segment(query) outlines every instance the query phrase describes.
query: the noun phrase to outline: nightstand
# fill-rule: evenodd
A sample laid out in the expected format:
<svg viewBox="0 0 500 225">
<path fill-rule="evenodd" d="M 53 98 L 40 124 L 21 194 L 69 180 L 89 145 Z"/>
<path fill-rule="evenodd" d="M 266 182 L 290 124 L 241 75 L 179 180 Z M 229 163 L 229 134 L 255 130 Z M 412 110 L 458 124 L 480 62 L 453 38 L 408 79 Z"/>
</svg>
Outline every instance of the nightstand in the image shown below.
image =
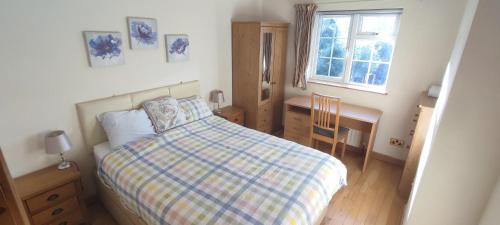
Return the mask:
<svg viewBox="0 0 500 225">
<path fill-rule="evenodd" d="M 23 203 L 24 207 L 32 225 L 77 225 L 84 224 L 84 217 L 86 210 L 81 195 L 82 191 L 80 171 L 75 163 L 70 163 L 73 165 L 69 168 L 64 170 L 58 170 L 56 165 L 25 175 L 14 180 L 18 193 Z"/>
<path fill-rule="evenodd" d="M 228 107 L 221 108 L 221 112 L 215 112 L 215 116 L 216 115 L 234 123 L 244 126 L 245 119 L 244 110 L 240 108 L 233 106 L 226 106 Z"/>
</svg>

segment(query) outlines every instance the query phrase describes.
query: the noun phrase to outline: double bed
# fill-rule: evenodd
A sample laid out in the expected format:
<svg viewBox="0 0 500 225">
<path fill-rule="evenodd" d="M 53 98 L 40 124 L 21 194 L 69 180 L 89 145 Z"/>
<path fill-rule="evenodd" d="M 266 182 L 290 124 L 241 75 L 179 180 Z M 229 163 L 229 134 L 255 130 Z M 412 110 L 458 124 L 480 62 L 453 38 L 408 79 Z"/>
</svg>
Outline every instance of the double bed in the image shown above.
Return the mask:
<svg viewBox="0 0 500 225">
<path fill-rule="evenodd" d="M 82 130 L 87 147 L 94 150 L 97 167 L 98 194 L 102 202 L 119 223 L 124 225 L 185 224 L 320 224 L 332 197 L 346 182 L 346 169 L 342 163 L 331 156 L 298 144 L 234 124 L 216 116 L 212 116 L 174 128 L 160 135 L 144 138 L 112 150 L 106 143 L 106 135 L 94 117 L 99 113 L 139 108 L 144 101 L 166 95 L 181 98 L 199 94 L 199 83 L 195 81 L 171 86 L 82 103 L 77 105 Z"/>
</svg>

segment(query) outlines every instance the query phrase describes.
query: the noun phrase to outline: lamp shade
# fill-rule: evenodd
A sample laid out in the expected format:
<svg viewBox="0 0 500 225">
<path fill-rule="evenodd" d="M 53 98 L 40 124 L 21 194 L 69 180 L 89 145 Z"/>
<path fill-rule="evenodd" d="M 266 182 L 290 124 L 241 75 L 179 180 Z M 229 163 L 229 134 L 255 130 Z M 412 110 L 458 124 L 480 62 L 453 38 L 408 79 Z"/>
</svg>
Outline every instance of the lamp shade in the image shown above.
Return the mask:
<svg viewBox="0 0 500 225">
<path fill-rule="evenodd" d="M 219 104 L 225 101 L 224 96 L 224 94 L 222 90 L 214 90 L 210 92 L 210 97 L 209 101 L 213 103 L 217 103 Z"/>
<path fill-rule="evenodd" d="M 47 135 L 46 140 L 45 138 L 46 152 L 49 154 L 57 154 L 65 152 L 71 150 L 72 146 L 71 142 L 68 137 L 64 131 L 54 131 Z"/>
</svg>

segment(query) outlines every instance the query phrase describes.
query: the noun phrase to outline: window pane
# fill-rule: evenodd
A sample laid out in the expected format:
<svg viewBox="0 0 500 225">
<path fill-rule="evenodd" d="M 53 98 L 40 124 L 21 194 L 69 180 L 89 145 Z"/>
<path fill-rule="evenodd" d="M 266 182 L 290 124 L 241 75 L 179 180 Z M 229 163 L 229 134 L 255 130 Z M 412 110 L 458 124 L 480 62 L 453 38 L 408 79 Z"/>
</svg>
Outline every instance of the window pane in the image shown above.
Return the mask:
<svg viewBox="0 0 500 225">
<path fill-rule="evenodd" d="M 345 61 L 341 59 L 332 59 L 330 71 L 330 76 L 335 77 L 340 77 L 343 75 L 344 71 Z"/>
<path fill-rule="evenodd" d="M 376 61 L 390 62 L 392 54 L 393 44 L 389 42 L 384 42 L 378 41 L 380 42 L 375 43 L 374 47 L 374 51 L 373 60 Z"/>
<path fill-rule="evenodd" d="M 354 48 L 354 59 L 357 60 L 370 60 L 372 49 L 372 41 L 366 40 L 356 40 Z"/>
<path fill-rule="evenodd" d="M 389 64 L 381 64 L 373 63 L 371 67 L 370 75 L 368 80 L 368 84 L 375 85 L 384 85 L 386 81 L 387 76 L 389 67 Z"/>
<path fill-rule="evenodd" d="M 346 39 L 334 39 L 334 46 L 333 53 L 333 57 L 338 58 L 345 58 L 347 42 Z"/>
<path fill-rule="evenodd" d="M 372 15 L 370 16 L 362 16 L 362 21 L 361 32 L 375 32 L 380 34 L 391 35 L 395 33 L 395 28 L 397 16 L 395 15 Z"/>
<path fill-rule="evenodd" d="M 351 17 L 349 16 L 334 16 L 336 17 L 322 18 L 321 23 L 321 32 L 320 30 L 321 37 L 326 37 L 345 38 L 348 36 L 350 27 Z"/>
<path fill-rule="evenodd" d="M 329 72 L 329 69 L 330 59 L 320 58 L 319 57 L 317 65 L 317 69 L 316 73 L 317 75 L 321 75 L 328 76 Z"/>
<path fill-rule="evenodd" d="M 368 71 L 369 64 L 370 63 L 364 62 L 353 61 L 350 80 L 352 82 L 360 83 L 364 83 L 365 77 Z"/>
<path fill-rule="evenodd" d="M 322 57 L 331 57 L 332 49 L 332 38 L 320 38 L 319 51 L 319 56 Z"/>
</svg>

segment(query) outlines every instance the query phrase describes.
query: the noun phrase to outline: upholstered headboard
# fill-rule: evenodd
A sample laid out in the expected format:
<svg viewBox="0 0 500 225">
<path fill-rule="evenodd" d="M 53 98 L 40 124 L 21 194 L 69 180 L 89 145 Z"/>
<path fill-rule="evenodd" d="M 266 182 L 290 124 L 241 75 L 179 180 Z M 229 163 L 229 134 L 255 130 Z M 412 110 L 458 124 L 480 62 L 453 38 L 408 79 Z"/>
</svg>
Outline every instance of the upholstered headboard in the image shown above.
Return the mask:
<svg viewBox="0 0 500 225">
<path fill-rule="evenodd" d="M 201 94 L 200 93 L 200 86 L 198 81 L 191 81 L 174 85 L 147 90 L 100 99 L 80 103 L 76 105 L 81 129 L 86 147 L 91 152 L 94 146 L 107 141 L 107 137 L 104 131 L 96 119 L 96 115 L 105 112 L 118 111 L 122 111 L 140 108 L 144 101 L 163 96 L 172 96 L 178 98 L 183 98 Z"/>
</svg>

